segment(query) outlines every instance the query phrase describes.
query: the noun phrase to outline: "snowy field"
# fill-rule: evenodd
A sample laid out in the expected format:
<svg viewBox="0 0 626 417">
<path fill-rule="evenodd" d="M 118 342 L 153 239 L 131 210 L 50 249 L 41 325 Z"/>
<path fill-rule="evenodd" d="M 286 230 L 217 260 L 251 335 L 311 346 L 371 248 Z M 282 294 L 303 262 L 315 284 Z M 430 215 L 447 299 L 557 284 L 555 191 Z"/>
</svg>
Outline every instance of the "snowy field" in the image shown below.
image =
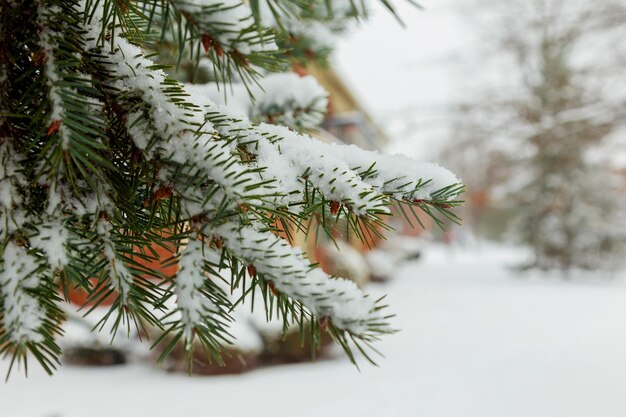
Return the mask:
<svg viewBox="0 0 626 417">
<path fill-rule="evenodd" d="M 519 277 L 506 267 L 520 258 L 518 252 L 496 247 L 451 252 L 441 247 L 428 248 L 425 260 L 403 267 L 394 283 L 370 289 L 373 293 L 388 292 L 390 304 L 398 315 L 395 325 L 403 330 L 378 345 L 387 357 L 381 360 L 379 368 L 363 365 L 361 373 L 343 359 L 317 363 L 261 369 L 242 376 L 200 377 L 167 374 L 149 366 L 135 365 L 104 369 L 65 368 L 52 378 L 33 371 L 27 380 L 15 373 L 8 384 L 0 384 L 0 417 L 95 417 L 296 416 L 367 417 L 626 417 L 626 276 L 566 282 L 556 278 Z M 0 363 L 0 371 L 4 373 L 7 363 Z"/>
</svg>

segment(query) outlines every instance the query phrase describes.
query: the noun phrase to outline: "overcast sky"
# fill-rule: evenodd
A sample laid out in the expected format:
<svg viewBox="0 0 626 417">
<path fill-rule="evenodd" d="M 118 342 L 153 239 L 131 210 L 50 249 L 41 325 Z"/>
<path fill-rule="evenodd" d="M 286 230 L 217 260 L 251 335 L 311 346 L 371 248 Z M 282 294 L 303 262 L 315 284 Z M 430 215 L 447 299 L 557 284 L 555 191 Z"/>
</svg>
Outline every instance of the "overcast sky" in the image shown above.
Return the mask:
<svg viewBox="0 0 626 417">
<path fill-rule="evenodd" d="M 453 0 L 422 0 L 423 10 L 419 10 L 404 1 L 396 1 L 399 12 L 406 24 L 405 28 L 401 27 L 391 14 L 376 4 L 372 18 L 354 30 L 340 43 L 335 56 L 335 65 L 340 73 L 380 124 L 395 140 L 389 150 L 393 152 L 402 152 L 420 158 L 429 158 L 442 140 L 449 136 L 445 124 L 443 107 L 458 97 L 462 97 L 468 85 L 463 76 L 466 51 L 476 42 L 469 25 L 460 15 Z"/>
<path fill-rule="evenodd" d="M 493 72 L 495 68 L 486 61 L 494 58 L 493 43 L 485 27 L 479 26 L 478 1 L 456 0 L 418 0 L 425 10 L 416 9 L 406 0 L 393 0 L 406 24 L 405 28 L 401 27 L 391 14 L 382 8 L 380 1 L 371 0 L 374 9 L 372 18 L 350 32 L 339 44 L 334 59 L 335 67 L 365 106 L 394 141 L 386 151 L 405 154 L 421 159 L 434 159 L 442 143 L 454 137 L 448 126 L 446 106 L 483 92 L 484 85 L 494 86 L 494 78 L 509 77 L 506 71 Z M 625 140 L 621 136 L 607 147 L 612 164 L 626 166 Z"/>
</svg>

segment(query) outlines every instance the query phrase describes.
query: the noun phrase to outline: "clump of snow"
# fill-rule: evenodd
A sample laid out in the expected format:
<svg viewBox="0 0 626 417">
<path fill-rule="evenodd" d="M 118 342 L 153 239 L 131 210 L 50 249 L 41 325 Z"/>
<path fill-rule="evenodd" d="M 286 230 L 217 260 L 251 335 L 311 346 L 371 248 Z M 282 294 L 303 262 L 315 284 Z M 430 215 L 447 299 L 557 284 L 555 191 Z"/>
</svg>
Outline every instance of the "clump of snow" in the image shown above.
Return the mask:
<svg viewBox="0 0 626 417">
<path fill-rule="evenodd" d="M 432 200 L 432 194 L 446 187 L 460 183 L 459 179 L 450 171 L 434 163 L 420 162 L 402 155 L 385 155 L 372 151 L 364 150 L 354 145 L 325 144 L 325 152 L 337 154 L 341 158 L 352 168 L 358 171 L 363 171 L 373 166 L 376 173 L 367 178 L 367 182 L 374 188 L 381 192 L 393 194 L 397 198 L 425 200 Z"/>
<path fill-rule="evenodd" d="M 68 238 L 68 233 L 61 221 L 57 220 L 51 222 L 45 223 L 37 227 L 37 233 L 29 239 L 32 246 L 42 250 L 47 257 L 49 263 L 52 268 L 63 267 L 68 264 L 68 259 L 66 249 L 66 245 Z"/>
<path fill-rule="evenodd" d="M 6 236 L 23 225 L 25 217 L 21 211 L 16 209 L 23 200 L 17 188 L 28 184 L 22 173 L 19 163 L 21 159 L 19 155 L 8 145 L 8 141 L 4 141 L 0 146 L 0 236 Z"/>
<path fill-rule="evenodd" d="M 176 284 L 175 291 L 177 298 L 177 308 L 181 315 L 181 320 L 183 324 L 183 332 L 184 338 L 187 344 L 191 344 L 194 337 L 194 328 L 204 326 L 204 320 L 207 315 L 216 308 L 213 302 L 202 293 L 201 289 L 205 286 L 205 282 L 208 278 L 205 273 L 203 266 L 205 259 L 205 252 L 210 249 L 200 240 L 193 239 L 188 242 L 186 247 L 183 251 L 179 261 L 179 270 L 176 276 Z"/>
<path fill-rule="evenodd" d="M 61 90 L 58 85 L 61 80 L 56 64 L 54 50 L 59 47 L 55 37 L 59 35 L 54 33 L 50 30 L 48 23 L 48 19 L 56 19 L 55 15 L 61 14 L 61 9 L 57 6 L 45 4 L 40 1 L 37 10 L 38 16 L 37 20 L 41 29 L 39 36 L 39 43 L 46 57 L 45 64 L 45 72 L 49 93 L 51 108 L 51 112 L 49 116 L 49 123 L 59 122 L 62 118 L 65 111 L 61 94 Z M 69 133 L 65 125 L 61 123 L 57 129 L 62 140 L 63 147 L 66 147 L 69 140 Z"/>
<path fill-rule="evenodd" d="M 45 319 L 45 310 L 34 296 L 27 291 L 37 288 L 40 284 L 40 277 L 36 274 L 39 264 L 36 258 L 30 254 L 26 248 L 10 242 L 5 247 L 3 255 L 3 265 L 0 274 L 0 288 L 4 310 L 3 319 L 3 326 L 9 335 L 10 339 L 18 343 L 27 342 L 43 342 L 43 336 L 39 330 Z"/>
<path fill-rule="evenodd" d="M 301 249 L 292 247 L 284 240 L 269 232 L 265 232 L 249 227 L 239 229 L 233 226 L 226 225 L 215 228 L 215 233 L 223 238 L 228 249 L 250 264 L 267 279 L 272 281 L 276 288 L 293 298 L 300 301 L 315 315 L 322 317 L 329 317 L 337 327 L 359 335 L 365 333 L 373 323 L 381 324 L 382 318 L 373 300 L 359 290 L 354 282 L 343 279 L 333 279 L 319 269 L 313 269 L 302 253 Z"/>
<path fill-rule="evenodd" d="M 279 73 L 266 76 L 261 82 L 264 92 L 259 94 L 255 94 L 256 101 L 249 114 L 252 119 L 264 118 L 274 124 L 284 124 L 290 126 L 296 126 L 304 128 L 315 128 L 323 121 L 328 105 L 328 94 L 311 75 L 302 77 L 294 73 Z"/>
<path fill-rule="evenodd" d="M 215 104 L 228 107 L 230 111 L 240 115 L 245 115 L 256 121 L 263 121 L 275 124 L 283 124 L 304 129 L 313 129 L 320 125 L 326 113 L 328 102 L 328 94 L 313 76 L 300 76 L 291 72 L 286 73 L 270 73 L 259 80 L 259 84 L 247 85 L 240 83 L 232 83 L 225 90 L 221 90 L 219 84 L 215 83 L 201 84 L 185 84 L 186 90 L 194 96 L 203 95 L 209 98 Z"/>
<path fill-rule="evenodd" d="M 283 126 L 277 126 L 266 124 L 261 124 L 258 129 L 271 137 L 280 138 L 277 144 L 280 150 L 280 157 L 286 158 L 292 162 L 297 169 L 297 177 L 307 176 L 328 200 L 343 202 L 351 207 L 356 214 L 365 214 L 371 210 L 389 212 L 380 197 L 369 184 L 362 180 L 360 176 L 348 166 L 344 160 L 337 157 L 338 152 L 322 152 L 328 145 L 308 138 L 298 137 L 296 133 Z"/>
</svg>

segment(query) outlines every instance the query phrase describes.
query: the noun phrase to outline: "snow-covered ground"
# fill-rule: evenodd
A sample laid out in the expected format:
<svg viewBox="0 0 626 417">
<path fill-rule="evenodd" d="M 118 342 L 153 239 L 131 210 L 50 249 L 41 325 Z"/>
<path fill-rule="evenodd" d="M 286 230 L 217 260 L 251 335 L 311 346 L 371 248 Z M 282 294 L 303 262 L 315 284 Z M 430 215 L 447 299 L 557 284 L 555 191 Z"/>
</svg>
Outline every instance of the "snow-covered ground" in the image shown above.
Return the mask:
<svg viewBox="0 0 626 417">
<path fill-rule="evenodd" d="M 404 267 L 392 283 L 370 289 L 375 293 L 387 292 L 394 311 L 399 314 L 395 324 L 403 331 L 386 339 L 378 346 L 387 355 L 378 368 L 364 365 L 360 373 L 343 359 L 325 362 L 262 369 L 241 376 L 195 377 L 167 374 L 143 364 L 105 369 L 65 368 L 52 378 L 32 369 L 28 381 L 15 373 L 7 384 L 0 384 L 0 417 L 141 417 L 248 416 L 503 417 L 621 417 L 626 416 L 626 276 L 566 282 L 556 278 L 520 277 L 506 267 L 520 258 L 519 251 L 485 245 L 481 250 L 450 250 L 440 247 L 429 247 L 423 260 Z M 6 363 L 0 363 L 0 373 L 6 370 Z"/>
</svg>

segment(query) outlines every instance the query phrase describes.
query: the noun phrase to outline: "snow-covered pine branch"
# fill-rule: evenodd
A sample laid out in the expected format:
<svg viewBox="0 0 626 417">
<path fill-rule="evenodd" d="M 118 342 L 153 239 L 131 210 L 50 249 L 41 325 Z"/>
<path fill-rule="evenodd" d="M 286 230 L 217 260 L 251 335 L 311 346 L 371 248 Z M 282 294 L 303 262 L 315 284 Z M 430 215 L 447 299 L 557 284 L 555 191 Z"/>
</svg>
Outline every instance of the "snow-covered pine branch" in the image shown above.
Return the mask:
<svg viewBox="0 0 626 417">
<path fill-rule="evenodd" d="M 51 268 L 54 269 L 61 269 L 68 264 L 67 248 L 68 232 L 61 221 L 57 220 L 51 220 L 38 225 L 36 232 L 29 240 L 32 246 L 42 251 L 46 257 Z"/>
<path fill-rule="evenodd" d="M 265 124 L 255 126 L 243 115 L 228 116 L 228 111 L 214 104 L 207 95 L 201 95 L 201 89 L 195 89 L 195 94 L 185 98 L 186 107 L 172 101 L 163 90 L 168 85 L 175 85 L 183 91 L 183 87 L 166 78 L 163 72 L 149 69 L 155 64 L 142 56 L 141 49 L 119 38 L 116 51 L 107 56 L 111 70 L 115 71 L 118 80 L 115 86 L 122 91 L 133 91 L 145 97 L 152 120 L 151 126 L 154 130 L 138 124 L 144 120 L 139 112 L 132 113 L 128 123 L 136 145 L 150 155 L 155 149 L 153 142 L 161 137 L 161 141 L 156 145 L 162 149 L 167 158 L 180 164 L 190 164 L 206 171 L 209 178 L 222 186 L 223 190 L 233 196 L 244 196 L 246 187 L 254 183 L 252 170 L 246 168 L 235 158 L 231 144 L 235 140 L 257 157 L 256 163 L 263 171 L 278 166 L 289 171 L 276 171 L 268 179 L 281 181 L 306 177 L 331 201 L 343 202 L 359 214 L 385 211 L 382 195 L 374 192 L 374 187 L 382 193 L 392 194 L 404 198 L 430 200 L 437 191 L 459 183 L 455 176 L 448 171 L 434 164 L 417 162 L 405 157 L 383 156 L 371 151 L 360 150 L 353 146 L 325 144 L 294 132 L 284 127 Z M 291 199 L 303 187 L 299 184 L 297 189 L 279 189 L 280 194 Z M 92 25 L 91 36 L 86 42 L 93 48 L 97 47 L 95 35 L 99 30 L 98 25 Z M 355 169 L 363 172 L 373 167 L 375 171 L 365 179 L 360 177 Z M 132 62 L 127 66 L 119 64 L 125 60 Z M 209 124 L 210 119 L 226 121 Z M 217 131 L 223 140 L 215 140 Z M 189 125 L 196 126 L 196 132 L 190 129 Z M 280 164 L 279 159 L 285 160 L 287 164 Z M 178 140 L 166 140 L 175 136 Z M 257 149 L 256 143 L 262 143 Z"/>
<path fill-rule="evenodd" d="M 209 259 L 212 261 L 219 260 L 219 256 L 201 239 L 190 239 L 180 256 L 179 265 L 179 270 L 176 276 L 175 290 L 176 298 L 176 311 L 180 316 L 180 324 L 184 342 L 187 348 L 191 347 L 198 329 L 211 331 L 212 329 L 218 336 L 226 333 L 225 326 L 220 323 L 219 317 L 224 315 L 215 301 L 211 300 L 211 291 L 207 291 L 207 285 L 212 280 L 207 274 L 205 266 Z"/>
<path fill-rule="evenodd" d="M 240 54 L 248 55 L 254 52 L 272 51 L 277 49 L 272 37 L 267 33 L 265 37 L 259 36 L 250 7 L 242 0 L 221 0 L 217 1 L 189 0 L 175 0 L 171 2 L 173 8 L 177 9 L 186 20 L 187 26 L 193 28 L 204 37 L 203 41 L 205 49 L 217 48 L 226 53 L 233 51 Z"/>
<path fill-rule="evenodd" d="M 11 369 L 15 362 L 26 361 L 25 357 L 26 349 L 30 350 L 37 358 L 42 367 L 50 373 L 59 363 L 59 356 L 61 351 L 55 340 L 62 332 L 60 325 L 63 319 L 63 314 L 56 305 L 60 298 L 53 294 L 50 298 L 46 295 L 54 285 L 50 277 L 50 271 L 45 262 L 33 251 L 26 247 L 9 241 L 4 247 L 0 272 L 0 350 L 12 349 L 15 353 L 14 359 L 11 363 Z"/>
<path fill-rule="evenodd" d="M 0 275 L 0 280 L 3 304 L 2 313 L 3 328 L 0 336 L 7 335 L 9 339 L 16 343 L 27 342 L 43 342 L 44 338 L 41 329 L 46 318 L 45 310 L 39 300 L 28 290 L 34 290 L 41 284 L 40 273 L 41 267 L 37 258 L 30 254 L 26 248 L 18 246 L 13 243 L 8 243 L 4 250 L 3 257 L 3 265 Z"/>
<path fill-rule="evenodd" d="M 38 2 L 37 15 L 37 22 L 40 28 L 40 34 L 39 43 L 41 47 L 36 59 L 44 62 L 46 82 L 49 88 L 50 112 L 48 116 L 48 136 L 58 132 L 61 148 L 65 151 L 79 143 L 84 145 L 85 133 L 89 132 L 98 136 L 105 124 L 100 116 L 101 103 L 91 96 L 96 92 L 93 82 L 82 69 L 82 64 L 80 58 L 72 48 L 81 45 L 71 45 L 66 36 L 66 31 L 77 31 L 77 27 L 71 24 L 71 20 L 62 18 L 70 14 L 76 14 L 76 10 L 70 2 L 64 2 L 59 6 L 54 1 L 42 0 Z M 87 118 L 81 111 L 84 107 L 92 110 Z M 98 143 L 90 145 L 98 148 Z"/>
<path fill-rule="evenodd" d="M 231 224 L 215 228 L 215 233 L 222 238 L 226 247 L 241 259 L 253 266 L 255 271 L 271 282 L 273 287 L 300 302 L 316 317 L 331 319 L 334 325 L 355 335 L 367 336 L 391 331 L 389 325 L 374 300 L 359 290 L 354 282 L 340 278 L 332 278 L 319 269 L 310 265 L 299 248 L 294 248 L 286 241 L 270 232 L 257 230 L 253 227 L 239 227 Z"/>
<path fill-rule="evenodd" d="M 294 73 L 269 73 L 256 85 L 246 85 L 242 83 L 233 83 L 225 89 L 218 83 L 196 84 L 186 84 L 184 89 L 194 96 L 207 96 L 214 103 L 228 108 L 231 114 L 246 115 L 255 123 L 265 122 L 290 126 L 302 130 L 318 128 L 322 122 L 327 111 L 328 101 L 328 94 L 311 75 L 301 77 Z"/>
<path fill-rule="evenodd" d="M 348 338 L 368 343 L 391 330 L 379 304 L 346 280 L 334 279 L 310 265 L 304 254 L 278 235 L 277 218 L 294 219 L 302 228 L 319 213 L 375 225 L 398 199 L 419 207 L 424 201 L 447 210 L 461 190 L 455 175 L 438 166 L 335 144 L 326 144 L 277 124 L 286 122 L 302 130 L 320 123 L 327 97 L 313 79 L 292 74 L 269 74 L 256 102 L 237 108 L 230 103 L 215 104 L 205 86 L 187 86 L 169 77 L 153 52 L 171 47 L 183 59 L 198 57 L 202 50 L 215 69 L 213 82 L 229 85 L 234 76 L 243 88 L 264 69 L 280 69 L 288 62 L 274 44 L 275 29 L 260 27 L 255 2 L 203 2 L 188 0 L 121 2 L 114 1 L 30 0 L 13 9 L 2 9 L 2 23 L 13 27 L 19 20 L 28 30 L 6 30 L 0 24 L 0 54 L 12 57 L 13 66 L 3 66 L 1 105 L 0 134 L 0 213 L 2 217 L 2 250 L 0 352 L 11 352 L 23 359 L 29 349 L 50 372 L 59 354 L 54 335 L 61 323 L 59 290 L 80 289 L 87 292 L 87 303 L 96 306 L 113 297 L 113 304 L 102 320 L 111 320 L 113 330 L 122 324 L 151 325 L 190 347 L 199 339 L 210 354 L 218 357 L 220 344 L 228 343 L 232 306 L 214 280 L 229 269 L 231 290 L 248 285 L 242 279 L 247 274 L 253 282 L 242 298 L 260 288 L 304 327 L 306 319 L 318 332 L 322 324 L 346 348 Z M 167 276 L 149 266 L 151 262 L 177 264 L 175 276 Z M 322 1 L 313 0 L 315 13 L 305 16 L 311 23 L 323 19 Z M 175 248 L 167 260 L 155 252 L 153 245 Z M 39 356 L 39 343 L 49 350 Z M 24 321 L 15 314 L 25 310 Z M 155 42 L 155 31 L 163 43 Z"/>
<path fill-rule="evenodd" d="M 68 138 L 68 134 L 66 125 L 60 126 L 61 117 L 64 111 L 64 105 L 61 91 L 59 84 L 61 78 L 58 73 L 58 69 L 56 63 L 55 51 L 58 47 L 57 39 L 58 33 L 51 29 L 49 22 L 55 18 L 55 16 L 61 12 L 60 8 L 55 6 L 47 8 L 42 1 L 38 8 L 38 23 L 41 27 L 40 40 L 40 44 L 45 55 L 45 73 L 49 90 L 49 95 L 51 103 L 51 111 L 49 119 L 50 126 L 57 126 L 63 145 L 67 147 Z"/>
<path fill-rule="evenodd" d="M 193 167 L 210 182 L 218 184 L 223 194 L 232 201 L 231 205 L 244 203 L 248 193 L 255 199 L 260 193 L 255 189 L 251 194 L 247 188 L 260 180 L 269 181 L 265 192 L 279 195 L 274 204 L 281 207 L 287 201 L 302 201 L 303 180 L 310 181 L 329 201 L 339 201 L 350 207 L 358 215 L 387 213 L 385 194 L 395 194 L 399 197 L 430 200 L 435 192 L 458 183 L 454 175 L 434 165 L 417 163 L 401 157 L 382 157 L 375 153 L 340 145 L 326 145 L 282 127 L 265 124 L 256 127 L 242 114 L 235 121 L 205 96 L 194 94 L 175 101 L 164 90 L 177 88 L 184 92 L 183 87 L 170 80 L 159 70 L 153 70 L 154 63 L 147 59 L 139 48 L 120 37 L 113 52 L 101 51 L 116 82 L 111 86 L 127 95 L 130 91 L 142 98 L 143 106 L 139 105 L 151 117 L 149 124 L 138 110 L 128 118 L 128 126 L 136 145 L 152 157 L 158 157 L 176 165 Z M 236 217 L 217 229 L 227 248 L 248 263 L 259 264 L 258 270 L 276 282 L 286 294 L 301 302 L 314 313 L 329 317 L 337 327 L 358 335 L 372 329 L 365 324 L 381 325 L 375 307 L 355 286 L 339 281 L 323 282 L 329 278 L 308 265 L 299 252 L 267 231 L 262 237 L 257 229 L 238 227 Z M 255 156 L 255 162 L 246 166 L 238 159 L 233 145 L 238 143 Z M 85 41 L 89 48 L 97 49 L 96 35 L 100 30 L 97 19 L 88 29 Z M 161 167 L 168 176 L 160 176 L 165 183 L 176 184 L 177 170 Z M 268 260 L 277 258 L 283 260 L 279 268 L 283 274 L 292 269 L 291 280 L 281 276 Z M 207 199 L 202 209 L 211 212 L 217 211 L 214 200 Z M 363 171 L 376 166 L 375 173 L 363 177 L 350 167 Z M 312 283 L 318 298 L 301 290 Z M 210 123 L 217 118 L 229 123 Z M 197 216 L 199 212 L 187 212 L 190 217 Z M 335 309 L 333 305 L 342 305 L 343 309 Z M 320 299 L 330 299 L 325 305 Z"/>
<path fill-rule="evenodd" d="M 274 279 L 279 288 L 308 307 L 315 314 L 320 313 L 332 319 L 338 327 L 359 334 L 366 331 L 365 323 L 380 326 L 380 317 L 376 320 L 369 316 L 376 311 L 374 303 L 365 297 L 354 285 L 343 280 L 328 281 L 328 277 L 319 270 L 311 269 L 299 251 L 292 248 L 284 241 L 268 232 L 264 234 L 253 229 L 239 229 L 233 222 L 228 226 L 222 226 L 216 231 L 224 240 L 227 247 L 248 263 L 259 264 L 259 271 Z M 240 172 L 246 172 L 245 168 L 232 175 L 224 174 L 224 160 L 233 161 L 226 164 L 228 168 L 240 165 L 225 142 L 208 134 L 203 137 L 190 130 L 185 119 L 194 115 L 193 111 L 186 113 L 184 109 L 171 102 L 161 90 L 165 81 L 164 76 L 160 79 L 153 77 L 152 73 L 142 74 L 142 68 L 149 68 L 152 64 L 140 56 L 140 51 L 120 38 L 118 42 L 118 50 L 108 58 L 113 62 L 124 54 L 132 56 L 137 60 L 131 71 L 118 72 L 119 83 L 128 89 L 145 92 L 150 107 L 160 112 L 153 116 L 153 124 L 160 124 L 155 133 L 161 135 L 160 140 L 168 139 L 167 147 L 172 150 L 164 156 L 181 165 L 190 164 L 199 168 L 209 180 L 214 181 L 237 202 L 241 202 L 240 196 L 245 196 L 245 187 L 254 180 L 242 182 Z M 358 201 L 359 193 L 373 194 L 371 188 L 364 184 L 359 188 L 352 184 L 362 184 L 357 174 L 340 161 L 331 161 L 331 165 L 310 167 L 300 166 L 300 171 L 293 172 L 293 168 L 281 173 L 277 172 L 275 179 L 282 175 L 288 178 L 296 178 L 308 171 L 318 179 L 325 174 L 325 169 L 341 168 L 343 175 L 349 176 L 343 189 L 337 190 L 331 181 L 326 190 L 330 198 L 342 201 Z M 184 317 L 189 323 L 185 328 L 185 336 L 190 338 L 191 317 L 201 317 L 192 313 L 195 309 L 184 307 Z M 120 283 L 116 287 L 124 298 L 129 286 L 125 274 L 116 274 Z M 297 160 L 297 152 L 302 150 L 294 149 L 286 159 L 293 161 Z M 310 138 L 302 137 L 303 144 L 313 147 L 316 143 Z M 384 205 L 378 200 L 372 209 L 380 209 Z M 261 159 L 261 163 L 268 162 L 268 166 L 275 166 L 274 161 Z M 193 298 L 185 294 L 182 305 Z M 313 291 L 301 291 L 308 285 L 312 285 Z M 284 264 L 270 265 L 277 259 L 282 260 Z M 213 201 L 207 200 L 204 208 L 211 207 Z M 190 259 L 185 251 L 180 261 Z M 270 145 L 270 141 L 261 135 L 261 140 Z M 280 277 L 277 267 L 281 270 L 287 277 Z M 344 310 L 335 309 L 334 305 L 343 305 Z M 280 154 L 274 153 L 273 157 L 280 161 Z M 238 182 L 227 183 L 228 177 Z M 194 286 L 190 284 L 183 287 L 187 289 Z M 331 301 L 319 302 L 329 297 Z M 199 213 L 187 213 L 192 217 Z M 211 130 L 211 125 L 202 128 Z M 261 241 L 270 242 L 261 246 Z M 289 262 L 293 262 L 292 267 L 287 267 Z M 119 67 L 112 63 L 112 69 Z M 110 249 L 107 256 L 113 256 Z M 193 247 L 189 251 L 197 253 Z M 312 294 L 318 294 L 316 299 Z"/>
<path fill-rule="evenodd" d="M 0 235 L 5 241 L 11 233 L 23 226 L 25 214 L 18 208 L 22 203 L 22 198 L 19 189 L 27 185 L 27 181 L 21 171 L 21 167 L 19 164 L 21 157 L 8 143 L 2 143 L 0 147 Z"/>
</svg>

